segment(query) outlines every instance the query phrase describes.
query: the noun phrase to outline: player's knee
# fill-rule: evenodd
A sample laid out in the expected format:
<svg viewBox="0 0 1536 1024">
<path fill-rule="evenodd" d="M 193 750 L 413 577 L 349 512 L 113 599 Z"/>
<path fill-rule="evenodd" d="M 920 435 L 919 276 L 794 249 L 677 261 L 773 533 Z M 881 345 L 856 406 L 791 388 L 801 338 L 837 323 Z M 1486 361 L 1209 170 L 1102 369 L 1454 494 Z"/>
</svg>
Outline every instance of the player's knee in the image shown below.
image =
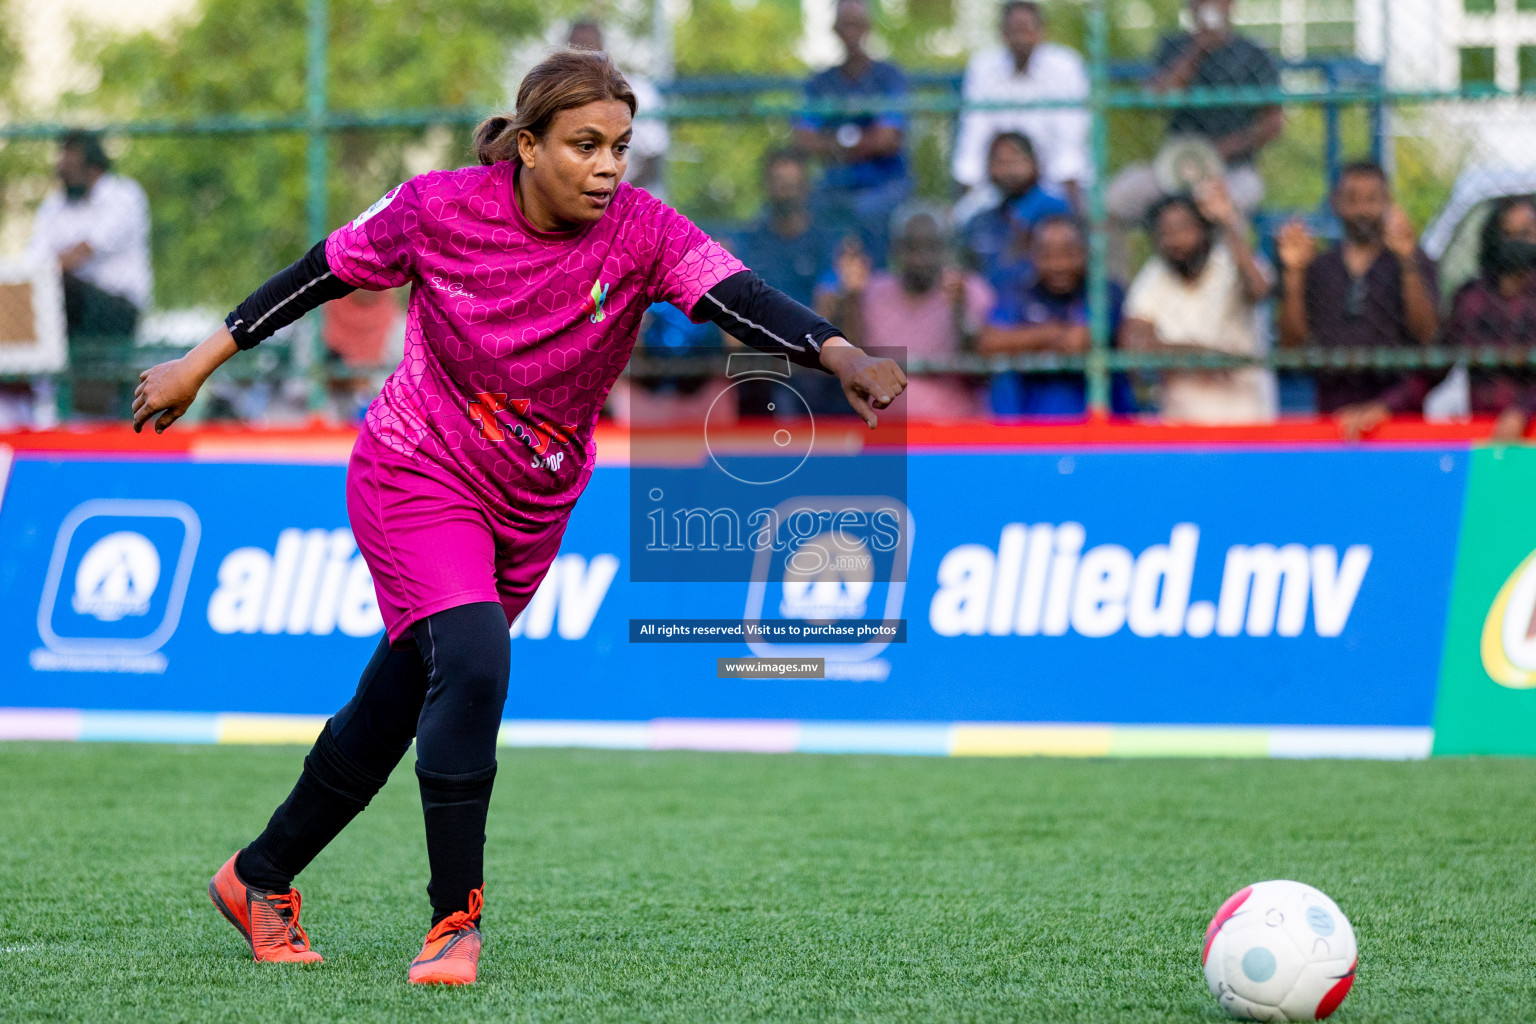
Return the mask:
<svg viewBox="0 0 1536 1024">
<path fill-rule="evenodd" d="M 510 652 L 506 645 L 499 652 L 492 644 L 481 647 L 470 647 L 455 652 L 444 667 L 444 682 L 451 690 L 457 702 L 476 707 L 492 707 L 499 711 L 507 696 L 510 667 Z"/>
<path fill-rule="evenodd" d="M 499 605 L 484 602 L 450 609 L 426 619 L 427 654 L 434 687 L 441 687 L 454 703 L 468 707 L 493 709 L 498 713 L 506 698 L 510 668 L 510 639 L 504 615 Z"/>
</svg>

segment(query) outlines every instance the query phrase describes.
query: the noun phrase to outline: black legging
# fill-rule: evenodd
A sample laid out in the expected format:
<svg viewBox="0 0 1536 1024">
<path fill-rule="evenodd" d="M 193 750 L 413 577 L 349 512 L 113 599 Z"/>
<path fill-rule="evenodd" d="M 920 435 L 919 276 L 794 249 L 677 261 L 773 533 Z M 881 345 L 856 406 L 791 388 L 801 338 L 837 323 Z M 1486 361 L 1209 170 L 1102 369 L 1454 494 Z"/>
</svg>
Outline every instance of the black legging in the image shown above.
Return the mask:
<svg viewBox="0 0 1536 1024">
<path fill-rule="evenodd" d="M 497 602 L 478 602 L 447 609 L 415 622 L 410 630 L 416 647 L 395 650 L 384 638 L 365 669 L 354 697 L 328 721 L 307 758 L 300 779 L 260 836 L 240 853 L 235 869 L 248 886 L 286 892 L 294 877 L 372 800 L 415 738 L 431 876 L 428 890 L 435 922 L 468 906 L 468 892 L 482 885 L 485 822 L 496 768 L 495 750 L 510 674 L 510 640 L 505 612 Z"/>
</svg>

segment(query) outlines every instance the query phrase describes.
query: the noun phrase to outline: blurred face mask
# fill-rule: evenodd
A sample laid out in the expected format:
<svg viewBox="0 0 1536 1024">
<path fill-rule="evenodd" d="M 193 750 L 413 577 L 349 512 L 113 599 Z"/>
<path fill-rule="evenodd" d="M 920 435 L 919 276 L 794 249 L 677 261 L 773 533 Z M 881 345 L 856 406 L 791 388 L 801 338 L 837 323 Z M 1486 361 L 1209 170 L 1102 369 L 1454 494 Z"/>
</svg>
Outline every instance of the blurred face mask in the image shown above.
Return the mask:
<svg viewBox="0 0 1536 1024">
<path fill-rule="evenodd" d="M 1536 270 L 1536 242 L 1519 239 L 1504 239 L 1498 244 L 1497 257 L 1500 270 L 1507 273 L 1526 273 Z"/>
<path fill-rule="evenodd" d="M 1192 253 L 1176 255 L 1164 254 L 1164 259 L 1174 271 L 1186 280 L 1192 280 L 1198 277 L 1203 270 L 1210 254 L 1210 247 L 1203 245 Z"/>
<path fill-rule="evenodd" d="M 1345 235 L 1349 241 L 1361 245 L 1373 244 L 1383 236 L 1383 225 L 1381 219 L 1373 216 L 1359 216 L 1342 219 L 1342 227 Z"/>
<path fill-rule="evenodd" d="M 89 174 L 83 158 L 78 150 L 65 148 L 61 154 L 56 170 L 68 201 L 75 202 L 88 196 L 91 186 Z"/>
</svg>

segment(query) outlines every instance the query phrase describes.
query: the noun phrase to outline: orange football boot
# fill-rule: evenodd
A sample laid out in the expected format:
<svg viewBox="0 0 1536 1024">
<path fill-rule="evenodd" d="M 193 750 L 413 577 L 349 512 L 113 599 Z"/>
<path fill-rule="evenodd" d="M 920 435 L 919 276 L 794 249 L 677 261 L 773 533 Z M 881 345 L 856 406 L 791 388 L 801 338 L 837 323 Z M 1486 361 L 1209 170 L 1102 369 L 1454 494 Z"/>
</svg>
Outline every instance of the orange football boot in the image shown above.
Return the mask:
<svg viewBox="0 0 1536 1024">
<path fill-rule="evenodd" d="M 476 981 L 478 960 L 482 944 L 479 923 L 483 901 L 482 889 L 478 888 L 470 892 L 468 911 L 457 911 L 434 926 L 427 935 L 421 952 L 409 967 L 408 977 L 411 984 L 435 984 L 452 985 L 471 984 Z"/>
<path fill-rule="evenodd" d="M 321 955 L 311 949 L 307 935 L 298 922 L 301 904 L 300 893 L 295 889 L 278 893 L 247 886 L 236 874 L 235 863 L 237 854 L 229 859 L 210 881 L 208 891 L 213 904 L 240 932 L 250 945 L 256 961 L 309 963 L 323 961 Z"/>
</svg>

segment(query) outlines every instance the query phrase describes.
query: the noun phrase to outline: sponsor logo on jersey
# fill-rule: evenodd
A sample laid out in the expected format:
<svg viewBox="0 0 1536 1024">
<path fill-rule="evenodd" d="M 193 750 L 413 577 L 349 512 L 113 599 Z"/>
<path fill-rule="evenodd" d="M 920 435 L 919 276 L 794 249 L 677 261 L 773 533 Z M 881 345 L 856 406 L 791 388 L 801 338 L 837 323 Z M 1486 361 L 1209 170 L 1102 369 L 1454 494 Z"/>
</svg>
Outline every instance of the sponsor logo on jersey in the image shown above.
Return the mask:
<svg viewBox="0 0 1536 1024">
<path fill-rule="evenodd" d="M 1485 617 L 1480 644 L 1482 666 L 1493 681 L 1505 687 L 1523 689 L 1536 688 L 1536 551 L 1520 563 L 1500 588 Z"/>
<path fill-rule="evenodd" d="M 492 442 L 504 442 L 508 433 L 530 450 L 530 466 L 557 472 L 562 468 L 567 453 L 555 445 L 571 446 L 575 435 L 574 428 L 544 420 L 534 421 L 531 412 L 531 400 L 524 398 L 511 399 L 505 392 L 482 392 L 477 392 L 467 405 L 468 416 L 477 423 L 481 437 Z M 500 414 L 508 414 L 511 423 L 508 431 L 498 419 Z"/>
<path fill-rule="evenodd" d="M 431 287 L 446 294 L 478 300 L 478 295 L 464 288 L 462 284 L 451 280 L 447 280 L 435 274 L 430 277 Z"/>
<path fill-rule="evenodd" d="M 610 285 L 601 284 L 600 280 L 593 283 L 590 294 L 583 307 L 582 312 L 588 315 L 589 322 L 595 324 L 603 322 L 606 316 L 603 307 L 609 292 Z"/>
<path fill-rule="evenodd" d="M 356 217 L 349 226 L 354 229 L 360 227 L 370 219 L 383 210 L 395 199 L 403 187 L 403 183 L 396 186 Z"/>
</svg>

